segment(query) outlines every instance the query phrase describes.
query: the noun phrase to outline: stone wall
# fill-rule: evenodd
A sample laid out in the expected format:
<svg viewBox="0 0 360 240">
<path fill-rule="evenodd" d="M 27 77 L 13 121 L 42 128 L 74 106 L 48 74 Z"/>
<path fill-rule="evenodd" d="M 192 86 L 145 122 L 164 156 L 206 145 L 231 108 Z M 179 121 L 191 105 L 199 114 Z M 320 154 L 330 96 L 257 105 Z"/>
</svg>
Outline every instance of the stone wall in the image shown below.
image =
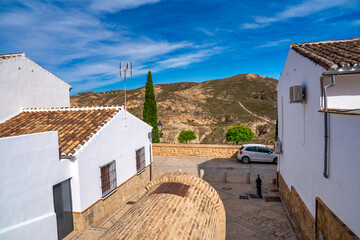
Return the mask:
<svg viewBox="0 0 360 240">
<path fill-rule="evenodd" d="M 317 231 L 316 232 L 316 240 L 325 239 L 333 239 L 352 240 L 359 239 L 329 208 L 328 208 L 320 198 L 316 198 L 316 227 Z"/>
<path fill-rule="evenodd" d="M 337 216 L 324 204 L 320 198 L 313 199 L 316 201 L 316 216 L 315 220 L 310 212 L 293 186 L 291 186 L 291 191 L 282 177 L 280 173 L 278 173 L 279 187 L 279 191 L 284 199 L 292 214 L 295 218 L 303 234 L 305 239 L 314 239 L 318 240 L 322 239 L 326 240 L 329 239 L 360 240 Z"/>
<path fill-rule="evenodd" d="M 285 201 L 292 214 L 296 220 L 303 234 L 305 239 L 311 240 L 315 239 L 315 220 L 314 218 L 297 192 L 295 188 L 291 185 L 291 191 L 279 172 L 278 174 L 279 188 L 280 195 L 281 194 Z"/>
<path fill-rule="evenodd" d="M 168 156 L 187 156 L 202 157 L 225 158 L 237 158 L 237 152 L 241 145 L 220 145 L 198 144 L 174 144 L 158 143 L 153 145 L 153 155 Z"/>
<path fill-rule="evenodd" d="M 150 165 L 148 165 L 142 173 L 135 175 L 117 187 L 117 190 L 109 196 L 104 199 L 100 199 L 85 210 L 81 212 L 73 212 L 74 226 L 74 230 L 81 232 L 92 225 L 100 223 L 101 221 L 115 211 L 120 205 L 128 200 L 132 196 L 145 187 L 150 181 Z"/>
</svg>

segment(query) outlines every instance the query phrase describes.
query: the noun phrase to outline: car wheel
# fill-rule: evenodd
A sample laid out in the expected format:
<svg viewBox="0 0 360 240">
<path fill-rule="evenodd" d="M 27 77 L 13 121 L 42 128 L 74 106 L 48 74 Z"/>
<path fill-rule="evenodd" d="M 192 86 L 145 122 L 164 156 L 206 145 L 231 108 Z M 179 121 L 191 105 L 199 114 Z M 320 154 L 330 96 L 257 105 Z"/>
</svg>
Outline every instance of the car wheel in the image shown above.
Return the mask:
<svg viewBox="0 0 360 240">
<path fill-rule="evenodd" d="M 275 159 L 274 157 L 273 163 L 277 164 L 278 160 L 277 156 Z"/>
<path fill-rule="evenodd" d="M 243 157 L 242 160 L 243 163 L 246 164 L 250 162 L 250 161 L 249 157 Z"/>
</svg>

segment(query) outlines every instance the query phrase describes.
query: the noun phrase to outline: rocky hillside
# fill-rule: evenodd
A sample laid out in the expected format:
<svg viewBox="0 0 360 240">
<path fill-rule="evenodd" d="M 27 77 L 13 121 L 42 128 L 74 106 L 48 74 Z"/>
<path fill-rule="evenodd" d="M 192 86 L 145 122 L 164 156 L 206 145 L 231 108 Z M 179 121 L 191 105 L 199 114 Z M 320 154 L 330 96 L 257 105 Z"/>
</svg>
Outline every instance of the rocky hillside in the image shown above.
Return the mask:
<svg viewBox="0 0 360 240">
<path fill-rule="evenodd" d="M 177 137 L 181 130 L 194 130 L 198 138 L 191 143 L 205 143 L 218 144 L 227 143 L 225 139 L 225 132 L 231 126 L 240 124 L 251 127 L 256 136 L 253 142 L 262 143 L 272 143 L 275 133 L 275 124 L 277 116 L 276 93 L 276 88 L 277 80 L 253 74 L 243 74 L 226 78 L 198 83 L 186 82 L 154 85 L 155 92 L 158 110 L 158 117 L 164 124 L 163 138 L 161 138 L 161 142 L 177 143 Z M 97 93 L 93 92 L 86 92 L 77 94 L 71 97 L 71 106 L 91 106 L 124 105 L 124 91 L 120 90 L 115 91 L 101 92 Z M 145 87 L 127 91 L 127 105 L 128 111 L 142 119 L 142 114 L 145 90 Z"/>
</svg>

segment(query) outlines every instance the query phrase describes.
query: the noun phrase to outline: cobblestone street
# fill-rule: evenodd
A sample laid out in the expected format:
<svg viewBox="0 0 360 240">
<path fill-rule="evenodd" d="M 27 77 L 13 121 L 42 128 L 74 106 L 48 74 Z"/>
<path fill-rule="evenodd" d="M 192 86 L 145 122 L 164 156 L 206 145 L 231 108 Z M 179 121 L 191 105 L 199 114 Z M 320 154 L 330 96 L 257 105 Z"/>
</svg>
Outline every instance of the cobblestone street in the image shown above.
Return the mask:
<svg viewBox="0 0 360 240">
<path fill-rule="evenodd" d="M 238 161 L 233 159 L 204 158 L 186 157 L 176 157 L 154 156 L 154 177 L 159 177 L 165 173 L 171 171 L 178 171 L 179 169 L 183 172 L 199 175 L 201 168 L 205 172 L 204 179 L 212 185 L 218 192 L 225 206 L 227 220 L 226 224 L 227 232 L 227 240 L 244 239 L 303 239 L 295 221 L 290 214 L 283 202 L 265 202 L 265 197 L 272 196 L 277 197 L 281 196 L 276 191 L 276 186 L 272 184 L 272 179 L 276 177 L 276 165 L 264 163 L 253 163 L 245 165 Z M 256 194 L 255 182 L 258 173 L 263 181 L 262 190 L 263 199 L 250 198 L 250 194 Z M 251 184 L 244 184 L 246 171 L 250 171 Z M 228 171 L 228 183 L 223 183 L 223 177 L 224 171 Z M 248 199 L 240 199 L 241 196 Z"/>
</svg>

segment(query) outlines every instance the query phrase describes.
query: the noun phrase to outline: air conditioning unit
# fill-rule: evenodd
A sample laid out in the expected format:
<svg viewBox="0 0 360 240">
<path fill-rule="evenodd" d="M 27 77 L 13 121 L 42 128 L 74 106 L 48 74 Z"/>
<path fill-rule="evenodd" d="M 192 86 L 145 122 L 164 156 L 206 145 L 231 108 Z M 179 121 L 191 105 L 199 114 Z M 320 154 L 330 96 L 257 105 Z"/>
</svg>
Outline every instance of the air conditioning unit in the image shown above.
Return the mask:
<svg viewBox="0 0 360 240">
<path fill-rule="evenodd" d="M 276 154 L 280 154 L 282 151 L 281 146 L 282 148 L 281 143 L 281 141 L 279 140 L 280 141 L 275 141 L 274 144 L 274 151 Z"/>
<path fill-rule="evenodd" d="M 301 103 L 305 101 L 305 93 L 304 89 L 301 85 L 297 85 L 295 86 L 291 86 L 290 89 L 290 103 Z"/>
</svg>

